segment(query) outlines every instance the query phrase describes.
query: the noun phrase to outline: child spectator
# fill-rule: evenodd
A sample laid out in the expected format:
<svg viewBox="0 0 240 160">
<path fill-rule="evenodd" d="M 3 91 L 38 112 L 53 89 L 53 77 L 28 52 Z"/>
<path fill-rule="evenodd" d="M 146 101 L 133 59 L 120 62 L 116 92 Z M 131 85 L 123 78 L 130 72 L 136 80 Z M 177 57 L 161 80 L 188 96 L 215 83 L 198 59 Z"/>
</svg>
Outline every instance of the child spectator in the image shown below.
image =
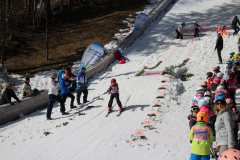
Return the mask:
<svg viewBox="0 0 240 160">
<path fill-rule="evenodd" d="M 215 96 L 214 103 L 215 103 L 216 98 L 221 92 L 223 94 L 224 98 L 228 98 L 228 93 L 226 89 L 221 85 L 219 85 L 216 90 L 215 92 Z"/>
<path fill-rule="evenodd" d="M 229 99 L 230 97 L 233 101 L 235 105 L 236 104 L 235 99 L 236 88 L 238 87 L 238 83 L 236 79 L 234 78 L 234 74 L 235 73 L 231 72 L 229 73 L 229 77 L 226 81 L 228 89 Z"/>
<path fill-rule="evenodd" d="M 108 94 L 111 94 L 110 99 L 108 105 L 108 112 L 111 112 L 112 111 L 112 107 L 113 99 L 116 98 L 117 103 L 119 107 L 120 112 L 123 108 L 122 109 L 122 105 L 121 102 L 119 98 L 119 88 L 117 82 L 116 84 L 116 79 L 113 78 L 111 81 L 111 84 L 108 90 Z"/>
<path fill-rule="evenodd" d="M 210 87 L 211 81 L 212 83 L 213 77 L 212 79 L 213 73 L 211 72 L 207 72 L 207 80 L 208 88 L 207 86 L 208 90 Z"/>
<path fill-rule="evenodd" d="M 210 160 L 210 156 L 211 152 L 210 150 L 210 146 L 213 141 L 213 133 L 211 128 L 207 125 L 208 117 L 206 112 L 200 111 L 197 115 L 197 121 L 196 125 L 193 126 L 189 134 L 189 138 L 192 142 L 191 155 L 191 160 L 198 160 L 203 159 Z"/>
<path fill-rule="evenodd" d="M 197 122 L 197 114 L 199 111 L 199 107 L 197 106 L 192 106 L 191 108 L 191 112 L 189 116 L 188 117 L 190 130 Z"/>
<path fill-rule="evenodd" d="M 198 102 L 201 98 L 202 100 L 202 98 L 204 94 L 204 88 L 202 87 L 198 87 L 197 90 L 197 94 L 193 97 L 192 101 L 192 105 L 194 106 L 198 106 Z"/>
</svg>

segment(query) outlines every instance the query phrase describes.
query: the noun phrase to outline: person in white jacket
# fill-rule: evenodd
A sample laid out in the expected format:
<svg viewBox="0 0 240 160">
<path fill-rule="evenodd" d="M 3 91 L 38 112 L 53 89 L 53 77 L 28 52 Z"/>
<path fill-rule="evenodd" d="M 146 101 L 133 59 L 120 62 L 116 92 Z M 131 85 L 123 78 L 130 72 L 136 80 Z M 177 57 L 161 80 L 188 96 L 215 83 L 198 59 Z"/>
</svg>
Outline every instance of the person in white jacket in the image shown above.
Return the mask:
<svg viewBox="0 0 240 160">
<path fill-rule="evenodd" d="M 219 150 L 220 154 L 221 155 L 224 151 L 229 149 L 233 149 L 235 144 L 233 128 L 233 120 L 232 122 L 233 116 L 233 112 L 229 109 L 227 107 L 225 99 L 222 93 L 221 93 L 217 96 L 215 104 L 214 109 L 217 113 L 217 118 L 215 123 L 216 139 L 216 149 Z"/>
<path fill-rule="evenodd" d="M 180 39 L 178 38 L 183 39 L 182 32 L 185 25 L 185 22 L 182 23 L 182 24 L 178 26 L 175 30 L 177 34 L 176 38 L 178 39 Z"/>
<path fill-rule="evenodd" d="M 51 116 L 51 112 L 53 107 L 53 103 L 54 105 L 55 101 L 58 101 L 59 102 L 61 107 L 60 110 L 62 113 L 62 115 L 67 115 L 70 113 L 65 112 L 65 105 L 63 99 L 61 99 L 61 98 L 58 94 L 58 89 L 60 88 L 59 84 L 54 80 L 57 78 L 57 73 L 53 72 L 52 75 L 52 77 L 48 78 L 47 85 L 49 90 L 48 91 L 48 96 L 49 102 L 47 110 L 47 115 L 46 113 L 47 120 L 52 120 Z"/>
</svg>

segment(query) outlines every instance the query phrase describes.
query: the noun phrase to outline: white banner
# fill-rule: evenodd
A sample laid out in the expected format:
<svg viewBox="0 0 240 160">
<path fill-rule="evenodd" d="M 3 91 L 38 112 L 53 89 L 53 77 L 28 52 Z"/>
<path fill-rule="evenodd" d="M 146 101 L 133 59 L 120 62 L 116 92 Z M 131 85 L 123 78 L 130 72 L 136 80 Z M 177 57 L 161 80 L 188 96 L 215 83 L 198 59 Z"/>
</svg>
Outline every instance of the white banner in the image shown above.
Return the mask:
<svg viewBox="0 0 240 160">
<path fill-rule="evenodd" d="M 104 51 L 102 46 L 100 46 L 102 45 L 98 43 L 94 43 L 92 44 L 89 46 L 88 46 L 83 55 L 81 62 L 80 71 L 82 67 L 88 68 L 91 64 L 94 64 L 96 60 L 104 54 Z"/>
<path fill-rule="evenodd" d="M 145 22 L 147 22 L 148 18 L 148 17 L 145 13 L 142 13 L 138 14 L 135 20 L 134 27 L 134 31 L 135 31 L 142 27 Z"/>
</svg>

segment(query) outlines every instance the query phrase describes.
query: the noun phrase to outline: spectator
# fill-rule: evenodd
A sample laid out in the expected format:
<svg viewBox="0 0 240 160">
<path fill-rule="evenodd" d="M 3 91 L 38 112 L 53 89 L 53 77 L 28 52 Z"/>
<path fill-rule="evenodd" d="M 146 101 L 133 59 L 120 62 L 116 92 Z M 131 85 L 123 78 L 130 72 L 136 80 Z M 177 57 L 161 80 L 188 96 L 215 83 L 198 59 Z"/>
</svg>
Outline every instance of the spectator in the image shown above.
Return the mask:
<svg viewBox="0 0 240 160">
<path fill-rule="evenodd" d="M 218 64 L 222 64 L 221 50 L 223 49 L 223 39 L 220 33 L 217 33 L 217 38 L 218 36 L 216 43 L 216 45 L 214 51 L 217 49 L 218 56 L 219 62 Z"/>
<path fill-rule="evenodd" d="M 77 94 L 77 103 L 78 105 L 82 104 L 80 102 L 80 97 L 82 92 L 84 94 L 83 99 L 83 103 L 89 102 L 87 100 L 88 92 L 88 88 L 87 90 L 88 84 L 88 83 L 86 75 L 86 68 L 84 67 L 82 67 L 80 72 L 78 73 L 77 78 L 77 86 L 76 90 Z"/>
<path fill-rule="evenodd" d="M 60 78 L 61 80 L 63 74 L 65 74 L 66 68 L 67 67 L 62 67 L 62 68 L 59 72 L 57 77 L 58 81 L 59 82 L 60 82 Z"/>
<path fill-rule="evenodd" d="M 77 107 L 75 105 L 74 107 L 74 102 L 75 96 L 72 94 L 71 93 L 69 90 L 69 82 L 68 82 L 66 74 L 63 74 L 62 77 L 62 79 L 60 79 L 61 92 L 64 103 L 65 103 L 67 97 L 70 97 L 71 98 L 71 102 L 70 107 L 72 109 Z"/>
<path fill-rule="evenodd" d="M 218 97 L 217 95 L 215 106 L 214 104 L 214 110 L 216 111 L 217 115 L 217 119 L 215 123 L 216 139 L 216 149 L 220 151 L 220 156 L 225 150 L 229 149 L 233 149 L 234 145 L 235 145 L 233 127 L 233 120 L 232 122 L 233 116 L 233 112 L 227 107 L 225 99 L 222 93 L 220 93 Z"/>
<path fill-rule="evenodd" d="M 29 83 L 30 83 L 30 78 L 28 77 L 27 76 L 24 82 L 23 80 L 22 91 L 21 93 L 23 98 L 26 97 L 28 97 L 32 95 L 32 91 L 31 87 Z"/>
<path fill-rule="evenodd" d="M 13 98 L 20 103 L 21 103 L 21 102 L 18 97 L 17 97 L 15 93 L 12 89 L 12 84 L 10 83 L 8 83 L 6 89 L 4 91 L 0 100 L 0 105 L 6 104 L 9 103 L 12 105 L 15 105 L 13 104 L 15 103 L 11 102 L 11 98 Z"/>
<path fill-rule="evenodd" d="M 52 120 L 51 116 L 51 112 L 53 107 L 54 102 L 57 101 L 60 103 L 61 109 L 60 107 L 60 112 L 62 112 L 62 115 L 67 115 L 70 113 L 65 112 L 65 107 L 64 102 L 58 94 L 58 92 L 59 86 L 55 80 L 57 77 L 57 73 L 54 73 L 53 71 L 52 75 L 53 76 L 48 79 L 48 90 L 49 88 L 48 95 L 49 103 L 48 105 L 46 117 L 47 117 L 47 120 Z"/>
<path fill-rule="evenodd" d="M 77 76 L 73 74 L 72 74 L 71 70 L 72 64 L 70 63 L 68 63 L 68 66 L 67 66 L 65 71 L 67 76 L 67 78 L 71 79 Z"/>
</svg>

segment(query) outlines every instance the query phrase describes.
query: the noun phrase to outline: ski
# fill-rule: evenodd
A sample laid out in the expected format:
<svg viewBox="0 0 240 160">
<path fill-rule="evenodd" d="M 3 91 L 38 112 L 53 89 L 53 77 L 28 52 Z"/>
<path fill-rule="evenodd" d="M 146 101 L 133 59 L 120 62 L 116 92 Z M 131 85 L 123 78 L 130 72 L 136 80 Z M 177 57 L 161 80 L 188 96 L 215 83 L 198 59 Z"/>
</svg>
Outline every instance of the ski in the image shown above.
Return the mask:
<svg viewBox="0 0 240 160">
<path fill-rule="evenodd" d="M 127 107 L 125 107 L 120 111 L 119 112 L 117 115 L 119 117 L 125 109 Z"/>
<path fill-rule="evenodd" d="M 108 112 L 106 116 L 107 118 L 111 112 Z"/>
<path fill-rule="evenodd" d="M 210 157 L 217 160 L 218 158 L 218 156 L 216 152 L 217 152 L 213 147 L 211 144 L 210 148 L 212 157 Z"/>
</svg>

